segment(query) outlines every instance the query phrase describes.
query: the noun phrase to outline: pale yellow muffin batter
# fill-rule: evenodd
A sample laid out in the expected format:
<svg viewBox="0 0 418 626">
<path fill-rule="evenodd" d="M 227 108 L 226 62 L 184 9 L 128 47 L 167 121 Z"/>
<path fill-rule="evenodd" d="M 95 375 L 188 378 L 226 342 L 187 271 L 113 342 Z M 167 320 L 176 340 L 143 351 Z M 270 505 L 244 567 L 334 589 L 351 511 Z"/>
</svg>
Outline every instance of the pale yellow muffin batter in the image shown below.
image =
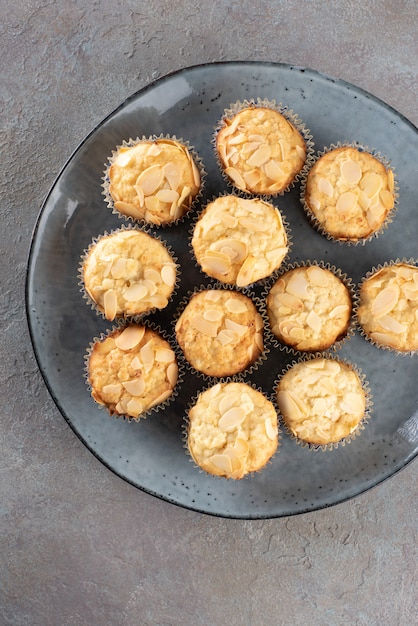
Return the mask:
<svg viewBox="0 0 418 626">
<path fill-rule="evenodd" d="M 187 147 L 177 141 L 168 139 L 158 139 L 154 140 L 143 140 L 132 146 L 124 146 L 119 148 L 109 169 L 109 192 L 114 202 L 115 209 L 121 214 L 158 225 L 172 223 L 184 215 L 190 208 L 201 187 L 201 177 L 199 169 Z"/>
<path fill-rule="evenodd" d="M 187 443 L 190 453 L 197 465 L 210 474 L 239 480 L 249 473 L 257 471 L 264 467 L 278 447 L 278 434 L 277 415 L 273 405 L 262 393 L 243 383 L 219 383 L 200 394 L 196 402 L 189 412 L 189 421 Z"/>
<path fill-rule="evenodd" d="M 299 440 L 313 444 L 324 445 L 338 442 L 350 435 L 357 429 L 365 414 L 366 406 L 366 395 L 358 375 L 350 365 L 334 360 L 322 358 L 316 358 L 294 364 L 280 379 L 276 390 L 278 407 L 285 423 L 290 430 Z"/>
<path fill-rule="evenodd" d="M 226 195 L 218 198 L 207 205 L 195 226 L 192 239 L 192 246 L 198 263 L 206 274 L 224 283 L 244 287 L 268 276 L 280 266 L 289 249 L 287 236 L 279 209 L 260 199 L 244 199 L 234 195 Z"/>
<path fill-rule="evenodd" d="M 177 273 L 177 266 L 168 250 L 162 242 L 148 234 L 136 229 L 119 230 L 102 238 L 89 248 L 83 263 L 82 273 L 84 285 L 87 293 L 107 319 L 112 320 L 116 318 L 142 314 L 152 310 L 165 308 L 174 289 Z"/>
<path fill-rule="evenodd" d="M 252 300 L 244 294 L 226 289 L 207 289 L 193 295 L 178 319 L 175 328 L 177 341 L 189 363 L 198 371 L 210 376 L 219 377 L 231 376 L 244 370 L 257 360 L 263 350 L 263 320 Z"/>
<path fill-rule="evenodd" d="M 256 194 L 273 195 L 286 190 L 304 166 L 306 158 L 306 144 L 301 134 L 286 117 L 275 110 L 265 107 L 249 106 L 234 115 L 231 119 L 224 117 L 223 124 L 216 136 L 216 148 L 223 170 L 234 186 L 241 190 Z"/>
<path fill-rule="evenodd" d="M 155 331 L 140 325 L 132 324 L 109 333 L 103 340 L 97 340 L 93 345 L 88 361 L 88 381 L 91 386 L 91 394 L 95 401 L 106 407 L 111 414 L 122 415 L 138 419 L 149 409 L 166 401 L 172 394 L 178 379 L 178 367 L 175 354 L 168 342 Z"/>
<path fill-rule="evenodd" d="M 394 349 L 400 352 L 406 352 L 418 350 L 418 267 L 402 262 L 388 265 L 375 272 L 363 282 L 360 288 L 360 303 L 357 313 L 358 320 L 366 335 L 380 346 Z"/>
<path fill-rule="evenodd" d="M 301 351 L 315 351 L 326 350 L 347 334 L 352 310 L 352 303 L 349 291 L 341 279 L 336 276 L 331 270 L 315 265 L 292 268 L 281 275 L 272 287 L 267 297 L 267 310 L 273 334 L 283 343 Z"/>
<path fill-rule="evenodd" d="M 319 226 L 324 232 L 333 238 L 344 241 L 356 241 L 367 238 L 380 229 L 394 207 L 395 200 L 393 171 L 385 167 L 379 160 L 370 154 L 352 147 L 340 147 L 327 152 L 317 160 L 309 172 L 306 180 L 305 202 L 308 209 L 316 219 Z"/>
</svg>

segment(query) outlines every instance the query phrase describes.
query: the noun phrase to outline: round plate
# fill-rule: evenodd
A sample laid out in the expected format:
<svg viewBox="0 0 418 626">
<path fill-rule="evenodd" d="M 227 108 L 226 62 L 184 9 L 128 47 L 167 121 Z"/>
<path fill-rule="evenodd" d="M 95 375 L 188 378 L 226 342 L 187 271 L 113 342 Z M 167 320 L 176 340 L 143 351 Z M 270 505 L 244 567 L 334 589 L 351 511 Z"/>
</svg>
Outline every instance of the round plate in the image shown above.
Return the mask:
<svg viewBox="0 0 418 626">
<path fill-rule="evenodd" d="M 308 224 L 299 201 L 299 185 L 276 201 L 290 225 L 294 242 L 289 261 L 320 260 L 334 264 L 358 283 L 363 275 L 375 265 L 397 258 L 417 257 L 416 166 L 418 159 L 418 129 L 393 109 L 358 88 L 310 70 L 285 65 L 243 62 L 212 64 L 185 69 L 161 79 L 129 98 L 85 139 L 65 165 L 42 207 L 34 233 L 27 273 L 26 305 L 31 335 L 39 367 L 54 401 L 76 434 L 103 463 L 126 481 L 169 502 L 209 514 L 246 519 L 287 516 L 329 506 L 364 492 L 405 466 L 417 454 L 417 400 L 418 360 L 375 348 L 357 333 L 338 351 L 338 355 L 355 363 L 367 377 L 374 400 L 372 415 L 363 433 L 350 444 L 325 453 L 302 448 L 283 433 L 278 453 L 263 471 L 239 481 L 210 477 L 196 468 L 185 451 L 183 433 L 184 413 L 191 399 L 206 383 L 200 378 L 187 374 L 175 402 L 144 420 L 133 422 L 112 418 L 91 400 L 84 378 L 84 354 L 90 341 L 110 326 L 90 309 L 80 294 L 77 275 L 80 256 L 93 237 L 125 223 L 111 212 L 103 200 L 101 185 L 104 165 L 113 149 L 125 139 L 146 135 L 170 134 L 189 141 L 203 159 L 208 175 L 202 203 L 227 190 L 213 155 L 211 140 L 214 127 L 225 109 L 234 101 L 261 97 L 273 99 L 294 110 L 312 132 L 316 151 L 332 143 L 357 141 L 388 156 L 396 172 L 400 190 L 399 211 L 383 235 L 358 247 L 329 242 Z M 172 246 L 182 267 L 182 282 L 175 301 L 163 312 L 150 317 L 168 330 L 178 303 L 189 289 L 206 281 L 192 262 L 188 245 L 190 220 L 156 231 Z M 285 352 L 271 349 L 268 359 L 249 379 L 271 395 L 275 378 L 293 358 Z"/>
</svg>

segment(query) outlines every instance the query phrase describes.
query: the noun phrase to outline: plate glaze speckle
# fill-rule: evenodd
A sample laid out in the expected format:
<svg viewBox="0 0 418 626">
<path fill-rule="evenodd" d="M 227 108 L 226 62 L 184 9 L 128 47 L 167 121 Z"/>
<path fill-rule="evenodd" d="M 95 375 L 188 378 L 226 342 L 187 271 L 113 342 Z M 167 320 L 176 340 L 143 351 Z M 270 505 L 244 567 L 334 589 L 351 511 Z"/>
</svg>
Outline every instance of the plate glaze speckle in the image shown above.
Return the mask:
<svg viewBox="0 0 418 626">
<path fill-rule="evenodd" d="M 79 257 L 94 236 L 121 225 L 124 221 L 112 214 L 103 201 L 100 185 L 105 162 L 116 145 L 133 136 L 171 134 L 189 141 L 203 159 L 208 174 L 202 203 L 227 190 L 212 153 L 211 134 L 224 109 L 234 101 L 260 97 L 274 99 L 296 112 L 312 132 L 316 151 L 332 143 L 357 141 L 387 156 L 395 169 L 400 187 L 399 210 L 386 232 L 364 246 L 349 247 L 328 241 L 307 224 L 299 199 L 299 185 L 276 201 L 290 225 L 294 241 L 289 261 L 320 260 L 336 265 L 356 282 L 373 266 L 398 257 L 417 258 L 418 218 L 416 213 L 418 145 L 418 130 L 399 113 L 364 91 L 310 70 L 285 65 L 242 62 L 213 64 L 185 69 L 161 79 L 129 98 L 85 139 L 61 171 L 40 212 L 34 235 L 28 264 L 26 302 L 29 325 L 38 364 L 54 401 L 76 434 L 107 467 L 133 485 L 170 502 L 208 514 L 245 519 L 279 517 L 315 510 L 356 496 L 395 473 L 417 455 L 417 403 L 418 357 L 401 357 L 373 347 L 357 333 L 338 351 L 338 355 L 355 363 L 367 377 L 374 400 L 373 413 L 363 433 L 349 445 L 324 453 L 305 450 L 283 433 L 279 452 L 263 471 L 237 482 L 214 478 L 198 470 L 185 452 L 182 427 L 185 411 L 191 398 L 204 386 L 202 380 L 187 373 L 177 400 L 164 410 L 136 423 L 113 419 L 90 399 L 83 377 L 84 353 L 90 341 L 109 325 L 90 309 L 80 295 L 77 278 Z M 189 221 L 158 231 L 172 246 L 182 266 L 182 281 L 175 301 L 164 311 L 152 316 L 154 322 L 169 329 L 177 304 L 189 289 L 205 281 L 191 260 L 188 242 Z M 270 395 L 275 378 L 293 357 L 284 352 L 272 349 L 266 362 L 249 378 Z"/>
</svg>

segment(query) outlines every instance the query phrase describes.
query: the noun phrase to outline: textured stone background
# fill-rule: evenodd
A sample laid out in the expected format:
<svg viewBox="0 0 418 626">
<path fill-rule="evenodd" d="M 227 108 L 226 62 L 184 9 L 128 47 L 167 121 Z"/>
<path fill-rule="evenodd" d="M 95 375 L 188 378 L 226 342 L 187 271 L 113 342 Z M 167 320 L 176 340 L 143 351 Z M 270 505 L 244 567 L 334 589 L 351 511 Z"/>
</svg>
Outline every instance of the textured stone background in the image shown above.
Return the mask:
<svg viewBox="0 0 418 626">
<path fill-rule="evenodd" d="M 391 104 L 417 125 L 418 44 L 416 26 L 418 15 L 416 0 L 342 0 L 338 1 L 214 0 L 198 3 L 187 0 L 71 0 L 0 0 L 1 100 L 1 208 L 0 391 L 2 400 L 0 438 L 0 624 L 7 626 L 109 625 L 277 626 L 294 624 L 407 625 L 417 623 L 417 462 L 365 495 L 330 509 L 286 519 L 250 522 L 212 518 L 183 510 L 136 490 L 105 469 L 81 444 L 56 409 L 38 373 L 26 326 L 24 307 L 24 278 L 31 233 L 40 207 L 59 170 L 84 136 L 126 97 L 159 76 L 185 66 L 216 60 L 267 60 L 307 66 L 354 83 Z"/>
</svg>

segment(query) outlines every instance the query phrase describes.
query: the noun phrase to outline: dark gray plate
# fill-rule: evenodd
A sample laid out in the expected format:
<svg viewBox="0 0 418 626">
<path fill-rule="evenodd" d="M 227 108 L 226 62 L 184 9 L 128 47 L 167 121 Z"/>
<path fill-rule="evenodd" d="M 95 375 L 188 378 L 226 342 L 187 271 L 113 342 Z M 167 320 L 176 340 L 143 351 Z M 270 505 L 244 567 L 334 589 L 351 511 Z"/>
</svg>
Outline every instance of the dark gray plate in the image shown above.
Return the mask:
<svg viewBox="0 0 418 626">
<path fill-rule="evenodd" d="M 106 207 L 101 194 L 101 180 L 104 164 L 114 147 L 130 137 L 164 133 L 187 139 L 203 158 L 208 174 L 203 202 L 226 189 L 211 150 L 211 133 L 224 108 L 239 99 L 263 97 L 277 100 L 295 111 L 311 130 L 317 151 L 333 142 L 358 141 L 388 156 L 397 172 L 400 190 L 399 211 L 383 235 L 364 246 L 350 247 L 329 242 L 308 225 L 299 202 L 298 186 L 277 201 L 292 228 L 293 238 L 291 261 L 314 259 L 337 265 L 357 283 L 372 266 L 399 257 L 417 257 L 418 222 L 417 195 L 418 129 L 393 109 L 356 87 L 306 69 L 277 64 L 227 63 L 191 67 L 159 80 L 132 96 L 102 122 L 82 143 L 64 167 L 42 207 L 34 233 L 27 273 L 27 312 L 32 339 L 39 366 L 51 394 L 66 420 L 85 445 L 111 470 L 134 485 L 165 500 L 201 512 L 228 517 L 261 518 L 285 516 L 329 506 L 355 496 L 394 474 L 417 455 L 418 357 L 403 357 L 375 348 L 357 334 L 339 351 L 339 356 L 351 360 L 361 368 L 368 379 L 374 399 L 373 414 L 364 432 L 349 445 L 326 453 L 308 451 L 283 434 L 280 451 L 262 472 L 238 482 L 215 478 L 198 471 L 186 455 L 182 435 L 182 422 L 188 401 L 205 383 L 187 374 L 177 400 L 165 410 L 135 424 L 112 418 L 92 402 L 83 378 L 83 359 L 88 343 L 109 326 L 88 307 L 79 292 L 77 271 L 80 255 L 94 236 L 124 223 Z M 172 246 L 182 266 L 182 280 L 177 299 L 163 312 L 151 318 L 168 329 L 177 304 L 189 288 L 202 282 L 202 276 L 192 265 L 188 247 L 189 221 L 159 232 Z M 270 395 L 275 377 L 293 357 L 274 349 L 252 380 Z"/>
</svg>

